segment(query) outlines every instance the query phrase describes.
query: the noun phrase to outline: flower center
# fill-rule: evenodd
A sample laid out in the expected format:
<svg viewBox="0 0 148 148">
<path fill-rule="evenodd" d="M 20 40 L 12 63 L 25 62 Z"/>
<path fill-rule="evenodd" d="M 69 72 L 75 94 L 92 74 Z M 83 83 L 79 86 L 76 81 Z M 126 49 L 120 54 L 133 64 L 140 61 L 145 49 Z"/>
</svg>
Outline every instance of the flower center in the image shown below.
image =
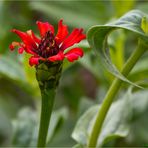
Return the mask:
<svg viewBox="0 0 148 148">
<path fill-rule="evenodd" d="M 55 55 L 59 52 L 59 48 L 57 44 L 56 43 L 55 38 L 52 32 L 50 31 L 48 31 L 48 33 L 47 31 L 45 35 L 42 39 L 41 37 L 41 41 L 39 45 L 37 50 L 37 54 L 38 54 L 42 57 L 47 58 L 51 56 Z"/>
</svg>

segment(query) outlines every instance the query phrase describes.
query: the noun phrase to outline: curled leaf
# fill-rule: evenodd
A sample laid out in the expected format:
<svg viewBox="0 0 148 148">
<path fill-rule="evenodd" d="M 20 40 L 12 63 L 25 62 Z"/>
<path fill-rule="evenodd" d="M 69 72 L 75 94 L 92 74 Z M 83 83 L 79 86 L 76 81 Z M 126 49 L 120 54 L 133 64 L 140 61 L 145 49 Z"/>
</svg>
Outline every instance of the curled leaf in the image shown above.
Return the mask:
<svg viewBox="0 0 148 148">
<path fill-rule="evenodd" d="M 141 25 L 141 23 L 143 19 L 144 18 L 148 18 L 148 16 L 144 13 L 140 11 L 136 10 L 132 10 L 117 20 L 115 22 L 104 25 L 98 25 L 91 27 L 87 34 L 87 38 L 90 45 L 96 52 L 103 61 L 103 62 L 107 68 L 112 74 L 118 78 L 135 86 L 139 87 L 141 87 L 127 79 L 116 67 L 112 62 L 110 56 L 108 44 L 108 37 L 111 32 L 118 29 L 122 29 L 127 30 L 132 32 L 146 44 L 148 44 L 148 37 L 144 31 L 145 26 L 144 24 L 142 28 Z"/>
</svg>

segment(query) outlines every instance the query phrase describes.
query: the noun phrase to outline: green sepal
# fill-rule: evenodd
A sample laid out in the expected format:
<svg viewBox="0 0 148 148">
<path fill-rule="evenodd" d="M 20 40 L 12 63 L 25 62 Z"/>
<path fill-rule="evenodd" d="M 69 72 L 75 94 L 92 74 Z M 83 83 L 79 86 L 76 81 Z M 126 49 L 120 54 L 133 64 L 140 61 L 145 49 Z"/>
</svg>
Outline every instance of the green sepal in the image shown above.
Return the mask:
<svg viewBox="0 0 148 148">
<path fill-rule="evenodd" d="M 46 89 L 51 89 L 54 88 L 55 90 L 58 85 L 62 70 L 62 62 L 40 62 L 40 64 L 36 66 L 36 77 L 39 84 L 39 86 L 41 90 Z"/>
</svg>

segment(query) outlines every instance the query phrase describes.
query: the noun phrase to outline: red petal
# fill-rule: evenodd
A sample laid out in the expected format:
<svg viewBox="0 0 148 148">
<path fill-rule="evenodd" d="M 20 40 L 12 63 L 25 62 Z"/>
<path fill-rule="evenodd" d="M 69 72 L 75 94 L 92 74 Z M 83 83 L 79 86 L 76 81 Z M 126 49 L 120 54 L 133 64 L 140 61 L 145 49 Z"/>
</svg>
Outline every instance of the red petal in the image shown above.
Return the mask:
<svg viewBox="0 0 148 148">
<path fill-rule="evenodd" d="M 86 35 L 82 33 L 83 31 L 83 29 L 76 29 L 78 28 L 74 29 L 70 35 L 65 39 L 61 47 L 62 50 L 64 50 L 69 47 L 75 44 L 76 43 L 78 43 L 82 40 L 86 38 Z"/>
<path fill-rule="evenodd" d="M 23 46 L 22 48 L 21 46 L 18 50 L 19 54 L 22 54 L 24 50 Z"/>
<path fill-rule="evenodd" d="M 28 30 L 27 33 L 35 42 L 39 44 L 41 40 L 37 37 L 35 35 L 32 30 Z"/>
<path fill-rule="evenodd" d="M 65 25 L 63 25 L 63 20 L 60 20 L 58 24 L 58 30 L 57 34 L 55 38 L 57 42 L 58 45 L 65 39 L 68 34 L 68 27 Z"/>
<path fill-rule="evenodd" d="M 35 41 L 30 37 L 31 36 L 27 34 L 27 33 L 19 31 L 20 30 L 13 29 L 12 32 L 16 33 L 22 40 L 24 43 L 25 44 L 32 47 L 33 48 L 37 48 Z"/>
<path fill-rule="evenodd" d="M 30 66 L 37 65 L 39 64 L 40 57 L 35 57 L 33 56 L 29 58 L 29 62 Z"/>
<path fill-rule="evenodd" d="M 60 52 L 56 55 L 52 56 L 47 59 L 52 62 L 57 61 L 62 61 L 64 58 L 64 54 L 61 52 Z"/>
<path fill-rule="evenodd" d="M 37 56 L 37 53 L 34 52 L 31 47 L 26 45 L 26 46 L 23 47 L 27 53 Z"/>
<path fill-rule="evenodd" d="M 74 48 L 72 49 L 65 54 L 64 53 L 65 58 L 67 58 L 70 62 L 74 62 L 73 61 L 78 59 L 78 58 L 83 56 L 83 50 L 80 48 Z"/>
<path fill-rule="evenodd" d="M 43 22 L 45 23 L 38 21 L 36 23 L 38 26 L 38 28 L 40 32 L 40 36 L 43 37 L 47 31 L 51 31 L 54 35 L 54 27 L 50 24 L 47 22 Z"/>
</svg>

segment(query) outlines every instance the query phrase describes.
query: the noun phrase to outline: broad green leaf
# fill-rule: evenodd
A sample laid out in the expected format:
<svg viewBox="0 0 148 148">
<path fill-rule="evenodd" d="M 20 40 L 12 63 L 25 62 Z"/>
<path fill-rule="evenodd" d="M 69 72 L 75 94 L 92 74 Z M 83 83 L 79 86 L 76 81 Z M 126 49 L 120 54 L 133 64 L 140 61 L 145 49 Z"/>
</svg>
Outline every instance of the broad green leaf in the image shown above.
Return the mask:
<svg viewBox="0 0 148 148">
<path fill-rule="evenodd" d="M 18 64 L 18 62 L 7 56 L 8 57 L 4 56 L 1 56 L 0 59 L 0 75 L 2 75 L 12 79 L 17 80 L 25 81 L 25 78 L 26 80 L 25 74 L 21 66 L 21 65 Z"/>
<path fill-rule="evenodd" d="M 126 137 L 129 131 L 129 129 L 128 122 L 131 115 L 130 112 L 131 109 L 130 106 L 128 106 L 129 99 L 128 92 L 124 97 L 113 104 L 110 111 L 109 111 L 106 119 L 105 120 L 102 131 L 98 140 L 98 145 L 103 145 L 110 141 L 111 141 L 118 138 Z M 126 111 L 125 109 L 126 107 Z"/>
<path fill-rule="evenodd" d="M 76 120 L 76 118 L 74 118 L 74 116 L 70 114 L 68 114 L 68 118 L 64 118 L 67 120 L 63 120 L 62 124 L 60 126 L 62 127 L 58 130 L 59 131 L 55 133 L 50 141 L 50 142 L 47 143 L 47 147 L 70 147 L 75 144 L 75 142 L 70 136 Z M 54 116 L 53 119 L 54 121 Z"/>
<path fill-rule="evenodd" d="M 116 138 L 123 137 L 127 136 L 129 130 L 128 126 L 126 122 L 127 122 L 130 114 L 128 114 L 128 108 L 126 111 L 124 110 L 127 105 L 128 101 L 127 102 L 128 98 L 129 97 L 125 96 L 126 98 L 121 99 L 113 103 L 104 123 L 102 131 L 100 137 L 98 141 L 98 146 L 100 146 L 111 140 Z M 85 146 L 87 144 L 92 126 L 96 117 L 97 112 L 98 112 L 101 105 L 96 105 L 92 107 L 83 114 L 78 121 L 72 134 L 72 137 L 79 143 Z"/>
<path fill-rule="evenodd" d="M 68 110 L 66 108 L 62 108 L 58 110 L 53 112 L 51 118 L 50 123 L 50 127 L 48 131 L 47 143 L 51 143 L 50 142 L 57 132 L 58 132 L 62 125 L 65 119 L 66 119 L 68 115 Z"/>
<path fill-rule="evenodd" d="M 13 128 L 12 147 L 13 146 L 25 146 L 23 147 L 29 146 L 32 141 L 34 141 L 33 136 L 34 138 L 34 132 L 37 131 L 37 118 L 36 114 L 32 109 L 28 108 L 23 108 L 19 113 L 17 118 L 12 122 Z"/>
<path fill-rule="evenodd" d="M 142 90 L 144 91 L 139 91 L 135 93 L 131 96 L 130 102 L 132 110 L 134 114 L 134 116 L 139 116 L 140 117 L 148 108 L 148 91 L 146 90 Z"/>
<path fill-rule="evenodd" d="M 12 142 L 13 146 L 17 146 L 32 147 L 36 146 L 37 142 L 38 135 L 39 121 L 39 117 L 37 111 L 35 111 L 32 109 L 28 107 L 23 107 L 19 112 L 17 118 L 13 120 L 12 125 L 13 125 L 13 129 Z M 54 111 L 53 112 L 51 117 L 51 121 L 49 127 L 48 135 L 48 139 L 47 142 L 48 142 L 54 137 L 56 133 L 61 127 L 61 125 L 64 123 L 61 121 L 64 121 L 67 115 L 67 109 L 65 108 L 61 108 L 61 109 Z"/>
<path fill-rule="evenodd" d="M 106 144 L 110 143 L 108 142 L 117 141 L 118 144 L 118 138 L 120 138 L 119 142 L 123 137 L 125 141 L 130 139 L 131 143 L 135 141 L 135 143 L 139 143 L 142 141 L 146 142 L 147 136 L 147 132 L 146 128 L 147 122 L 146 117 L 148 110 L 148 91 L 146 90 L 135 91 L 135 89 L 133 93 L 133 87 L 130 87 L 122 98 L 113 103 L 108 113 L 103 125 L 102 131 L 98 140 L 98 146 L 105 146 L 103 145 L 109 146 Z M 89 135 L 97 112 L 98 112 L 101 105 L 97 105 L 93 106 L 84 113 L 79 119 L 72 134 L 72 136 L 79 144 L 84 146 L 85 148 L 88 141 Z M 143 124 L 144 127 L 138 126 L 140 125 L 139 123 Z M 140 140 L 140 142 L 136 142 L 137 139 L 138 141 L 138 136 Z M 147 82 L 143 82 L 139 84 L 144 84 Z M 142 135 L 140 139 L 140 136 L 137 135 Z M 142 117 L 142 121 L 140 120 Z"/>
<path fill-rule="evenodd" d="M 131 118 L 129 126 L 130 126 L 130 131 L 128 135 L 122 142 L 122 146 L 128 147 L 130 146 L 139 147 L 143 146 L 147 144 L 148 130 L 147 126 L 148 124 L 148 117 L 147 119 L 148 111 L 148 91 L 146 90 L 142 90 L 134 93 L 131 96 L 129 100 L 130 103 L 128 104 L 130 105 L 132 110 L 131 111 Z M 117 142 L 118 144 L 118 141 Z M 118 145 L 117 146 L 118 148 Z"/>
<path fill-rule="evenodd" d="M 141 26 L 142 20 L 145 16 L 147 19 L 148 15 L 138 10 L 134 10 L 129 12 L 114 22 L 113 23 L 109 23 L 105 25 L 98 25 L 91 27 L 87 34 L 87 38 L 90 45 L 96 52 L 96 53 L 100 55 L 99 58 L 102 58 L 100 59 L 104 60 L 105 65 L 110 72 L 114 75 L 120 79 L 129 83 L 133 85 L 137 85 L 134 83 L 133 83 L 123 76 L 115 66 L 112 62 L 110 58 L 109 51 L 108 43 L 107 41 L 108 37 L 112 31 L 114 31 L 118 29 L 122 29 L 127 30 L 133 32 L 136 36 L 142 40 L 147 44 L 148 42 L 148 37 L 143 30 Z M 120 50 L 119 48 L 118 50 Z"/>
<path fill-rule="evenodd" d="M 79 143 L 83 145 L 86 145 L 89 137 L 89 133 L 88 130 L 90 126 L 90 121 L 92 121 L 92 120 L 96 114 L 98 110 L 98 109 L 101 107 L 97 105 L 92 107 L 84 113 L 79 119 L 77 122 L 77 123 L 72 134 L 72 138 L 74 139 Z"/>
</svg>

